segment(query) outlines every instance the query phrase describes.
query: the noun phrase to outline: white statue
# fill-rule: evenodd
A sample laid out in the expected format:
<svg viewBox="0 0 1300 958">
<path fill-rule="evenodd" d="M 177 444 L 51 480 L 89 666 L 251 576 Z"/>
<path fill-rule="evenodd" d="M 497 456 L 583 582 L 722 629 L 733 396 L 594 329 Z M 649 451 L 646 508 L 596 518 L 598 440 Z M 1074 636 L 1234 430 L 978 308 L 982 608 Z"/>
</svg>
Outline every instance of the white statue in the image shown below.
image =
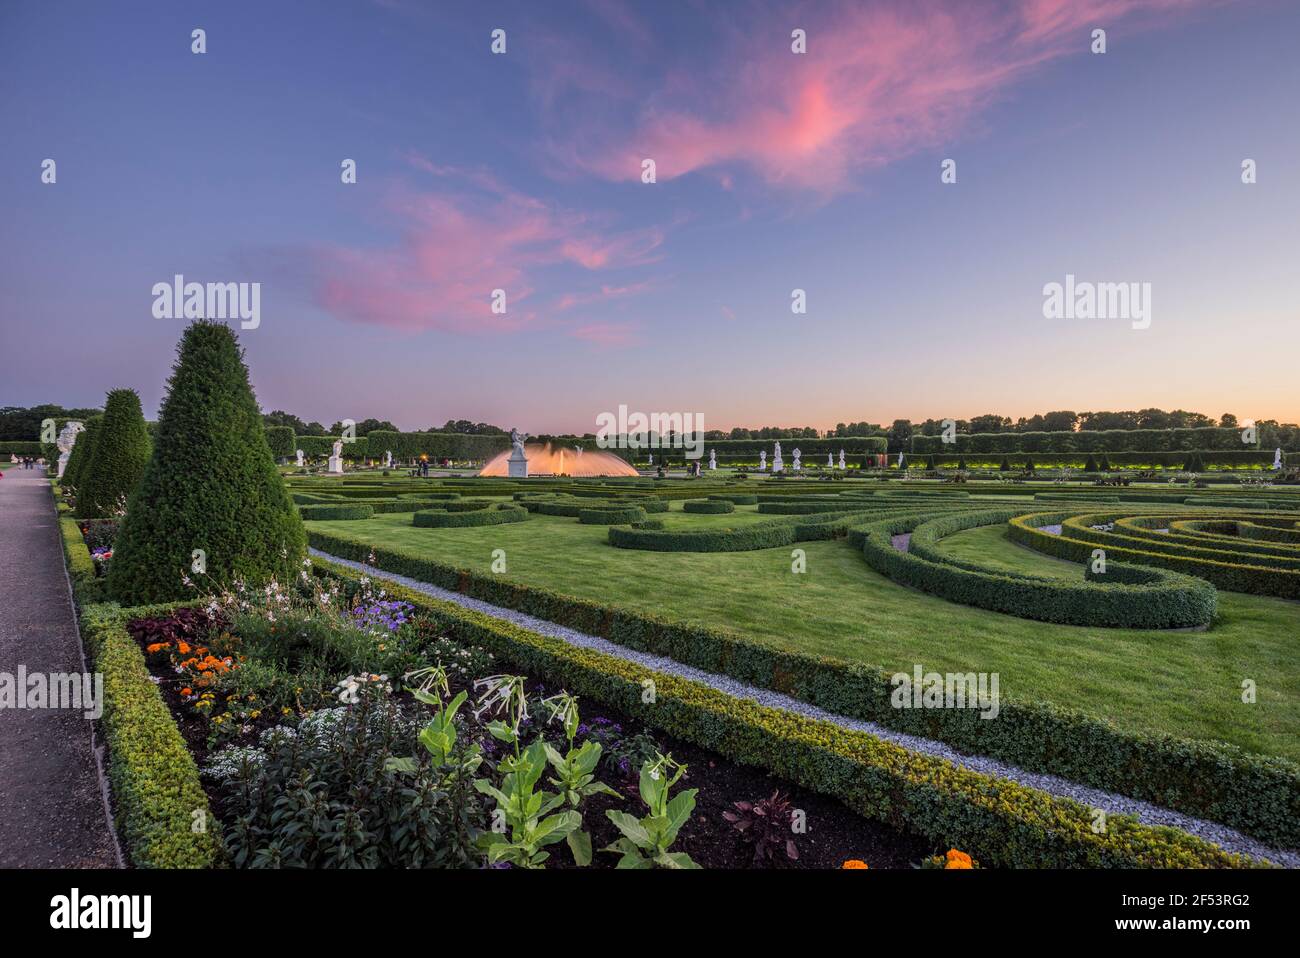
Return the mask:
<svg viewBox="0 0 1300 958">
<path fill-rule="evenodd" d="M 528 460 L 523 443 L 528 437 L 526 433 L 522 433 L 512 427 L 510 435 L 512 448 L 507 465 L 509 478 L 528 478 Z"/>
<path fill-rule="evenodd" d="M 773 474 L 783 472 L 783 462 L 781 452 L 781 446 L 779 440 L 775 444 L 772 468 Z"/>
<path fill-rule="evenodd" d="M 898 458 L 898 468 L 901 469 L 903 468 L 904 460 L 904 454 L 900 450 Z"/>
<path fill-rule="evenodd" d="M 1283 451 L 1279 446 L 1275 451 L 1275 456 L 1273 466 L 1273 470 L 1281 470 L 1283 467 Z"/>
<path fill-rule="evenodd" d="M 828 468 L 834 468 L 834 463 L 832 454 L 828 452 L 828 462 L 827 464 Z"/>
<path fill-rule="evenodd" d="M 296 449 L 296 466 L 300 468 L 304 467 L 304 451 L 301 449 Z"/>
<path fill-rule="evenodd" d="M 333 443 L 332 450 L 332 454 L 329 458 L 328 463 L 328 471 L 331 473 L 341 474 L 344 470 L 343 468 L 342 455 L 343 444 L 341 440 L 337 440 Z"/>
<path fill-rule="evenodd" d="M 845 452 L 843 448 L 839 452 L 839 469 L 843 470 L 846 469 L 845 456 Z"/>
<path fill-rule="evenodd" d="M 716 470 L 716 454 L 714 449 L 710 449 L 709 458 L 709 470 Z"/>
<path fill-rule="evenodd" d="M 797 446 L 792 453 L 793 460 L 792 469 L 795 473 L 801 471 L 801 462 L 800 464 L 801 451 Z"/>
<path fill-rule="evenodd" d="M 57 472 L 58 477 L 61 478 L 65 469 L 73 447 L 79 435 L 84 429 L 84 425 L 78 421 L 68 421 L 56 437 L 56 443 L 59 453 Z"/>
<path fill-rule="evenodd" d="M 387 469 L 387 468 L 391 468 L 392 462 L 392 455 L 391 451 L 385 451 L 383 462 L 383 467 Z"/>
<path fill-rule="evenodd" d="M 766 451 L 763 449 L 760 453 L 760 461 L 759 472 L 765 472 L 767 468 Z"/>
</svg>

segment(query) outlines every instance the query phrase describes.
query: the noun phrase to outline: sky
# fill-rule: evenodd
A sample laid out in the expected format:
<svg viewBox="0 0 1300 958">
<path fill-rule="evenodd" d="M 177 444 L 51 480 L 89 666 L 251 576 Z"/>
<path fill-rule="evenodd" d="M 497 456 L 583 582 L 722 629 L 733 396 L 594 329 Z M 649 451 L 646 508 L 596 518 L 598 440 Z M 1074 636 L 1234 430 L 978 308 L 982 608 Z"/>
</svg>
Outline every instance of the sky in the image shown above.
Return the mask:
<svg viewBox="0 0 1300 958">
<path fill-rule="evenodd" d="M 502 2 L 84 2 L 0 0 L 0 405 L 99 405 L 106 389 L 130 385 L 155 415 L 185 319 L 155 317 L 155 283 L 260 283 L 260 325 L 239 332 L 260 404 L 321 422 L 376 417 L 413 430 L 465 418 L 538 433 L 592 432 L 602 411 L 699 413 L 707 428 L 838 423 L 1155 407 L 1300 422 L 1300 318 L 1295 279 L 1300 210 L 1300 5 L 1286 0 L 980 0 L 814 3 L 593 0 Z M 1150 320 L 1044 316 L 1044 286 L 1076 282 L 1150 284 Z M 505 291 L 505 313 L 492 312 L 493 290 Z M 55 160 L 55 183 L 42 182 L 44 160 Z M 355 161 L 356 182 L 343 183 L 343 161 Z M 807 312 L 793 312 L 794 290 L 804 290 Z M 1105 29 L 1105 53 L 1093 52 L 1095 29 Z"/>
</svg>

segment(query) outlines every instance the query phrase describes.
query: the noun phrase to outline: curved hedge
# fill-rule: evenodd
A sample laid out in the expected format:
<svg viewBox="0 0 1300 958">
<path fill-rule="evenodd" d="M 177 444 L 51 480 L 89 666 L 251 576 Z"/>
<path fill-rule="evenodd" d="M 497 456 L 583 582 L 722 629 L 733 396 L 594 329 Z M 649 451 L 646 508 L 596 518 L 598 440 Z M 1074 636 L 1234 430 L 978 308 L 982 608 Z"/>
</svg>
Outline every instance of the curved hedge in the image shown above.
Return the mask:
<svg viewBox="0 0 1300 958">
<path fill-rule="evenodd" d="M 344 504 L 303 505 L 299 507 L 299 513 L 304 520 L 360 520 L 372 518 L 375 510 L 369 505 L 348 503 Z"/>
<path fill-rule="evenodd" d="M 607 508 L 584 508 L 579 510 L 578 519 L 580 524 L 607 525 L 619 525 L 646 520 L 646 512 L 639 506 L 618 506 Z"/>
<path fill-rule="evenodd" d="M 665 528 L 665 524 L 664 520 L 658 519 L 647 519 L 645 520 L 635 521 L 631 523 L 631 527 L 635 529 L 657 530 L 661 530 Z"/>
<path fill-rule="evenodd" d="M 683 502 L 683 512 L 697 514 L 729 514 L 735 512 L 735 505 L 731 501 L 723 499 L 687 500 Z"/>
<path fill-rule="evenodd" d="M 412 526 L 426 528 L 459 528 L 476 527 L 521 522 L 528 519 L 528 512 L 514 504 L 498 503 L 487 508 L 469 511 L 456 512 L 439 509 L 424 510 L 413 513 Z"/>
<path fill-rule="evenodd" d="M 635 650 L 665 656 L 683 664 L 784 694 L 832 712 L 949 744 L 966 753 L 990 756 L 1027 770 L 1055 774 L 1072 781 L 1125 794 L 1198 817 L 1222 822 L 1278 847 L 1300 847 L 1300 766 L 1286 759 L 1251 754 L 1236 746 L 1123 729 L 1111 720 L 1041 701 L 1017 701 L 1013 695 L 1002 695 L 997 721 L 986 721 L 973 709 L 896 709 L 892 703 L 894 669 L 782 649 L 725 628 L 682 622 L 612 603 L 594 601 L 504 580 L 499 576 L 434 560 L 415 552 L 374 545 L 369 537 L 311 530 L 311 545 L 334 556 L 365 563 L 374 555 L 374 566 L 597 636 Z M 632 530 L 610 529 L 611 539 Z"/>
<path fill-rule="evenodd" d="M 1006 522 L 1024 510 L 996 510 L 960 513 L 937 518 L 922 514 L 883 520 L 855 530 L 868 565 L 891 579 L 953 602 L 1033 620 L 1093 627 L 1148 629 L 1185 628 L 1209 625 L 1217 609 L 1217 594 L 1210 584 L 1195 578 L 1147 568 L 1127 567 L 1108 561 L 1105 576 L 1094 575 L 1089 566 L 1079 583 L 993 570 L 946 555 L 936 547 L 942 537 L 967 529 Z M 903 533 L 911 533 L 908 553 L 893 548 L 891 537 Z"/>
<path fill-rule="evenodd" d="M 758 495 L 749 493 L 729 493 L 727 494 L 717 494 L 709 495 L 707 498 L 711 500 L 723 500 L 728 501 L 737 506 L 746 505 L 756 505 L 758 501 Z"/>
<path fill-rule="evenodd" d="M 1158 539 L 1093 530 L 1088 525 L 1107 523 L 1123 517 L 1105 514 L 1039 513 L 1019 517 L 1008 522 L 1008 538 L 1048 555 L 1078 562 L 1088 561 L 1095 549 L 1102 548 L 1108 559 L 1160 568 L 1198 577 L 1229 591 L 1300 599 L 1300 571 L 1266 565 L 1281 560 L 1271 557 L 1257 557 L 1257 563 L 1224 560 L 1243 557 L 1223 550 L 1200 549 Z M 1039 527 L 1062 523 L 1060 534 L 1044 533 Z"/>
</svg>

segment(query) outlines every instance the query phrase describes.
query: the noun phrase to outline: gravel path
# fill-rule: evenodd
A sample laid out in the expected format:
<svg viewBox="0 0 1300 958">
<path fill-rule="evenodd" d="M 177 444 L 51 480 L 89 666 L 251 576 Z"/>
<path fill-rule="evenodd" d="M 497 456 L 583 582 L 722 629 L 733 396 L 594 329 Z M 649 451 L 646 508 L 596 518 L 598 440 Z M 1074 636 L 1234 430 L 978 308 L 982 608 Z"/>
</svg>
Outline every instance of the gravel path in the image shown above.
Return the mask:
<svg viewBox="0 0 1300 958">
<path fill-rule="evenodd" d="M 729 677 L 699 670 L 665 657 L 628 649 L 613 642 L 404 576 L 386 572 L 358 562 L 338 558 L 313 548 L 312 555 L 459 605 L 569 643 L 640 664 L 646 668 L 695 681 L 736 697 L 866 733 L 918 752 L 942 758 L 979 773 L 1007 779 L 1111 813 L 1131 814 L 1147 825 L 1170 825 L 1215 843 L 1228 850 L 1263 858 L 1288 868 L 1300 868 L 1300 850 L 1277 850 L 1223 825 L 1187 816 L 1143 801 L 1074 783 L 1053 775 L 1030 772 L 990 758 L 962 754 L 944 743 L 898 732 L 870 722 L 837 715 L 785 695 L 739 682 Z"/>
<path fill-rule="evenodd" d="M 0 708 L 0 868 L 115 868 L 123 865 L 107 812 L 106 792 L 96 755 L 91 723 L 80 710 Z M 86 669 L 68 581 L 51 489 L 42 469 L 24 470 L 3 462 L 0 483 L 0 671 L 15 677 L 22 666 L 28 674 L 83 673 Z"/>
</svg>

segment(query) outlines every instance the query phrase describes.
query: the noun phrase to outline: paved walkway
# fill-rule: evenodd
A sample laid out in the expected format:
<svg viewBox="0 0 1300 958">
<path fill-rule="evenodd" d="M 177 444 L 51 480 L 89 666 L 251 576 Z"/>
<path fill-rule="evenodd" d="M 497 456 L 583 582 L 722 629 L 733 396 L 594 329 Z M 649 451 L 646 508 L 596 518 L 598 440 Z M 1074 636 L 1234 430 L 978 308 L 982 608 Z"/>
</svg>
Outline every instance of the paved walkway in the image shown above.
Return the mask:
<svg viewBox="0 0 1300 958">
<path fill-rule="evenodd" d="M 67 709 L 0 709 L 0 867 L 119 868 L 116 840 L 107 819 L 104 793 L 92 743 L 92 725 L 81 712 Z M 9 685 L 23 666 L 27 673 L 83 673 L 85 669 L 67 578 L 51 490 L 42 470 L 26 470 L 0 462 L 0 643 L 0 671 Z"/>
</svg>

